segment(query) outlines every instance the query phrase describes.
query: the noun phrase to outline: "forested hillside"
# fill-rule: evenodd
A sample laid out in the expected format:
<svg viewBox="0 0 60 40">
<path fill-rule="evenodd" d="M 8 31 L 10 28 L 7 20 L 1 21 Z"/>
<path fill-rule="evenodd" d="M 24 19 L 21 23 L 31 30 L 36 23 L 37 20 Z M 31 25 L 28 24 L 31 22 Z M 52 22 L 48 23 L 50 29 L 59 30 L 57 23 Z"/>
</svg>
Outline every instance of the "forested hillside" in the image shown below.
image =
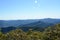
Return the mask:
<svg viewBox="0 0 60 40">
<path fill-rule="evenodd" d="M 30 29 L 27 31 L 26 32 L 20 29 L 18 29 L 12 30 L 6 33 L 3 33 L 1 30 L 3 29 L 0 29 L 0 40 L 60 40 L 60 24 L 57 24 L 51 27 L 46 28 L 44 31 L 39 31 L 31 29 Z"/>
<path fill-rule="evenodd" d="M 0 27 L 7 27 L 12 26 L 16 27 L 20 26 L 19 27 L 23 26 L 26 27 L 24 26 L 28 27 L 32 27 L 36 26 L 43 27 L 48 27 L 50 24 L 50 26 L 55 24 L 59 24 L 60 23 L 60 19 L 56 19 L 46 18 L 44 19 L 35 19 L 23 20 L 0 20 Z"/>
</svg>

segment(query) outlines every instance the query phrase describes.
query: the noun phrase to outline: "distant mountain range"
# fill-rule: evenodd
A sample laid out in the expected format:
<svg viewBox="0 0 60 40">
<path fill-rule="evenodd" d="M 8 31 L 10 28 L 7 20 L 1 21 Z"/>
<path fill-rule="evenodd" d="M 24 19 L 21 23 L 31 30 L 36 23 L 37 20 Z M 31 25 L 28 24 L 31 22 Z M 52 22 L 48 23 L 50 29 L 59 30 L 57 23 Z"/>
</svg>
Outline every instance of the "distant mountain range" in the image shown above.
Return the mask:
<svg viewBox="0 0 60 40">
<path fill-rule="evenodd" d="M 46 23 L 51 23 L 56 24 L 60 23 L 60 19 L 58 19 L 46 18 L 47 19 L 43 19 L 39 20 L 42 21 Z"/>
<path fill-rule="evenodd" d="M 22 26 L 26 26 L 30 27 L 35 26 L 41 26 L 39 27 L 43 26 L 41 27 L 46 27 L 47 25 L 56 24 L 60 23 L 60 19 L 55 19 L 47 18 L 45 19 L 35 19 L 31 20 L 33 19 L 29 20 L 7 20 L 9 21 L 5 20 L 0 20 L 0 27 L 4 27 L 15 26 L 13 27 Z"/>
<path fill-rule="evenodd" d="M 16 27 L 20 25 L 23 25 L 31 23 L 38 21 L 39 20 L 0 20 L 0 27 L 7 27 L 12 26 Z"/>
<path fill-rule="evenodd" d="M 3 32 L 7 32 L 11 30 L 17 29 L 18 28 L 23 30 L 26 31 L 30 29 L 43 31 L 44 29 L 45 28 L 50 26 L 54 26 L 55 24 L 59 24 L 60 23 L 60 19 L 55 19 L 48 18 L 44 19 L 35 19 L 31 20 L 33 19 L 29 20 L 7 20 L 9 21 L 5 20 L 0 20 L 0 29 L 1 27 Z"/>
</svg>

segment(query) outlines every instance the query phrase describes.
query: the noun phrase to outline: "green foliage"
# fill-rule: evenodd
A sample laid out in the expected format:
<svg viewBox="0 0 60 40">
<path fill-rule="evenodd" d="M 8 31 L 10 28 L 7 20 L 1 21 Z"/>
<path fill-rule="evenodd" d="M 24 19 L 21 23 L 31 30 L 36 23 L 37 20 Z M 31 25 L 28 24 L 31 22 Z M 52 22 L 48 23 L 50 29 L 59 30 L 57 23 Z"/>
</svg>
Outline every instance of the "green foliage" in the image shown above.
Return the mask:
<svg viewBox="0 0 60 40">
<path fill-rule="evenodd" d="M 44 31 L 42 36 L 42 40 L 60 40 L 60 24 L 58 24 L 52 27 L 49 27 Z"/>
<path fill-rule="evenodd" d="M 60 40 L 60 24 L 58 24 L 52 27 L 48 27 L 47 29 L 44 29 L 46 30 L 42 32 L 30 29 L 28 30 L 30 31 L 25 32 L 20 29 L 13 30 L 5 34 L 3 34 L 0 30 L 0 40 Z"/>
</svg>

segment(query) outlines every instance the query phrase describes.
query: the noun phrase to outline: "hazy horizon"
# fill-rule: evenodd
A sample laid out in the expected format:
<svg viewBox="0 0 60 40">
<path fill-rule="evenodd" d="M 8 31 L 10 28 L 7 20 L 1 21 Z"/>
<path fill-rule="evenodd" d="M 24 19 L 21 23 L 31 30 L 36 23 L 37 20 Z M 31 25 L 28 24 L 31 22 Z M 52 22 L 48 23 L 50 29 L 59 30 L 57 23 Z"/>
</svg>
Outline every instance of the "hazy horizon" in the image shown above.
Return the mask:
<svg viewBox="0 0 60 40">
<path fill-rule="evenodd" d="M 58 19 L 56 20 L 60 19 L 60 18 L 41 18 L 39 19 L 0 19 L 1 20 L 5 21 L 14 20 L 35 20 L 46 19 Z"/>
<path fill-rule="evenodd" d="M 50 18 L 60 19 L 60 0 L 0 0 L 0 20 L 20 20 L 33 19 L 37 19 Z"/>
</svg>

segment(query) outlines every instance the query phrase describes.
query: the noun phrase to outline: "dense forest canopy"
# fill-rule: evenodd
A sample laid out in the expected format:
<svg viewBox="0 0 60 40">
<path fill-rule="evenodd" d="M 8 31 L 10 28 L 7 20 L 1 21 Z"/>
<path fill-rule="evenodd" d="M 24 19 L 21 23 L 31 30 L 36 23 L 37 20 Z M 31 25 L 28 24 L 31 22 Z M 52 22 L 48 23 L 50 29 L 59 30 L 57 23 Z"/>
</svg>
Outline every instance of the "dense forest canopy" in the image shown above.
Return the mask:
<svg viewBox="0 0 60 40">
<path fill-rule="evenodd" d="M 41 32 L 36 30 L 30 29 L 28 29 L 30 30 L 26 32 L 20 29 L 18 29 L 12 30 L 6 33 L 2 33 L 1 29 L 2 30 L 1 28 L 0 31 L 0 40 L 60 40 L 60 24 L 56 24 L 55 26 L 46 28 L 45 30 Z"/>
</svg>

